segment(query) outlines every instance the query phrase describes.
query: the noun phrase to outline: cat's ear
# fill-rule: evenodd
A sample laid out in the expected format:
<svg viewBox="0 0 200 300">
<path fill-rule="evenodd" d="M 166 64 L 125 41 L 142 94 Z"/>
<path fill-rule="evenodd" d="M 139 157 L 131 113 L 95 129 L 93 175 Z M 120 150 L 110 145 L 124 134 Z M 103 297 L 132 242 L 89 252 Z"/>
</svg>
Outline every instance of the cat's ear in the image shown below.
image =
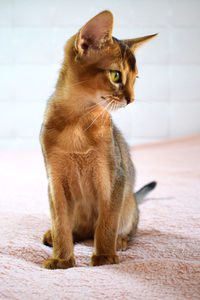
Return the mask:
<svg viewBox="0 0 200 300">
<path fill-rule="evenodd" d="M 81 29 L 77 35 L 77 37 L 75 43 L 75 47 L 79 54 L 81 56 L 85 54 L 86 55 L 90 49 L 97 50 L 103 48 L 106 43 L 113 40 L 112 39 L 113 21 L 113 16 L 111 12 L 106 10 L 97 15 L 85 24 Z"/>
<path fill-rule="evenodd" d="M 144 36 L 145 37 L 141 37 L 133 39 L 128 39 L 122 41 L 129 46 L 129 47 L 133 52 L 139 47 L 151 39 L 158 35 L 158 33 L 156 33 L 156 34 Z"/>
</svg>

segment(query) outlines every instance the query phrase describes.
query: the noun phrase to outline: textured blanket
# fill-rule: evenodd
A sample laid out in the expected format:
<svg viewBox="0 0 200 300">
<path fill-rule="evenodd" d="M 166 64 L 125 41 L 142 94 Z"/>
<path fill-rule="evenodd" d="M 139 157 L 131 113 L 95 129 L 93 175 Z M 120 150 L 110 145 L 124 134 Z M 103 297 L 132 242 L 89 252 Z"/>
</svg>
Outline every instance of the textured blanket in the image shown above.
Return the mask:
<svg viewBox="0 0 200 300">
<path fill-rule="evenodd" d="M 149 196 L 149 200 L 140 206 L 140 221 L 137 235 L 133 238 L 126 252 L 119 252 L 120 264 L 96 267 L 89 266 L 89 262 L 93 249 L 93 241 L 88 241 L 75 245 L 76 267 L 65 270 L 49 270 L 41 268 L 42 262 L 51 255 L 52 249 L 45 246 L 41 243 L 41 238 L 44 232 L 50 228 L 50 221 L 47 194 L 47 182 L 41 153 L 0 153 L 0 299 L 114 299 L 191 299 L 200 299 L 200 136 L 190 138 L 144 146 L 133 147 L 133 158 L 137 171 L 137 180 L 136 189 L 153 180 L 158 181 L 158 186 Z"/>
</svg>

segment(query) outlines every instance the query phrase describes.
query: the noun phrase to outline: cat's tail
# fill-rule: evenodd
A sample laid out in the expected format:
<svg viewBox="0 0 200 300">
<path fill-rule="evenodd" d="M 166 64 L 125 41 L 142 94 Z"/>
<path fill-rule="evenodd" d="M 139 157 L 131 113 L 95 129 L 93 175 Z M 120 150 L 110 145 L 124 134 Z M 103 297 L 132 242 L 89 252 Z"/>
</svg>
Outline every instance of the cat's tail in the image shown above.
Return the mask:
<svg viewBox="0 0 200 300">
<path fill-rule="evenodd" d="M 145 196 L 155 188 L 157 184 L 158 183 L 154 181 L 150 183 L 141 188 L 140 190 L 135 193 L 135 196 L 137 204 L 141 204 L 141 203 L 145 202 Z"/>
</svg>

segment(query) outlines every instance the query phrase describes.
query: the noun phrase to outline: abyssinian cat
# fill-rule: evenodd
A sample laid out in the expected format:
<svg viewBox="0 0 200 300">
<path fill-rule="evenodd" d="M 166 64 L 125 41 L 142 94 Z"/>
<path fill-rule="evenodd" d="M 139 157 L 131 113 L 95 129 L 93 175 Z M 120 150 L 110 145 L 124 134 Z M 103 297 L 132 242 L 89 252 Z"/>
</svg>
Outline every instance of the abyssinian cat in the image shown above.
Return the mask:
<svg viewBox="0 0 200 300">
<path fill-rule="evenodd" d="M 88 22 L 67 43 L 65 47 L 65 56 L 55 91 L 48 103 L 41 132 L 41 143 L 46 166 L 49 186 L 49 199 L 52 223 L 52 228 L 43 235 L 43 244 L 53 246 L 53 256 L 43 263 L 44 268 L 52 269 L 74 267 L 75 259 L 73 254 L 74 242 L 94 237 L 94 250 L 90 263 L 94 266 L 120 263 L 116 250 L 126 250 L 128 238 L 136 232 L 138 221 L 138 209 L 137 202 L 156 186 L 155 182 L 150 183 L 134 194 L 133 190 L 135 177 L 133 165 L 129 153 L 128 147 L 121 134 L 112 121 L 109 110 L 120 108 L 134 101 L 134 85 L 137 75 L 136 60 L 134 54 L 135 49 L 156 35 L 152 35 L 128 40 L 119 40 L 112 37 L 113 21 L 113 14 L 109 11 L 103 11 Z"/>
</svg>

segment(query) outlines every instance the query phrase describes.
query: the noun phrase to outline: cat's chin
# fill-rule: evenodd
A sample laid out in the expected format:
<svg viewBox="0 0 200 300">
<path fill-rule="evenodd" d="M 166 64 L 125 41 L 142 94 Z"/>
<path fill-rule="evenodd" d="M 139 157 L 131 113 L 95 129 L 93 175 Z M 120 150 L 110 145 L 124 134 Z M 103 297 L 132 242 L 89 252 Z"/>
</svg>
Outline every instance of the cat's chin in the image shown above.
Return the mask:
<svg viewBox="0 0 200 300">
<path fill-rule="evenodd" d="M 104 100 L 103 104 L 102 105 L 106 110 L 111 112 L 116 111 L 123 108 L 127 106 L 127 102 L 124 100 L 122 101 L 118 98 L 113 96 L 109 96 L 107 97 L 101 96 L 102 101 Z"/>
</svg>

